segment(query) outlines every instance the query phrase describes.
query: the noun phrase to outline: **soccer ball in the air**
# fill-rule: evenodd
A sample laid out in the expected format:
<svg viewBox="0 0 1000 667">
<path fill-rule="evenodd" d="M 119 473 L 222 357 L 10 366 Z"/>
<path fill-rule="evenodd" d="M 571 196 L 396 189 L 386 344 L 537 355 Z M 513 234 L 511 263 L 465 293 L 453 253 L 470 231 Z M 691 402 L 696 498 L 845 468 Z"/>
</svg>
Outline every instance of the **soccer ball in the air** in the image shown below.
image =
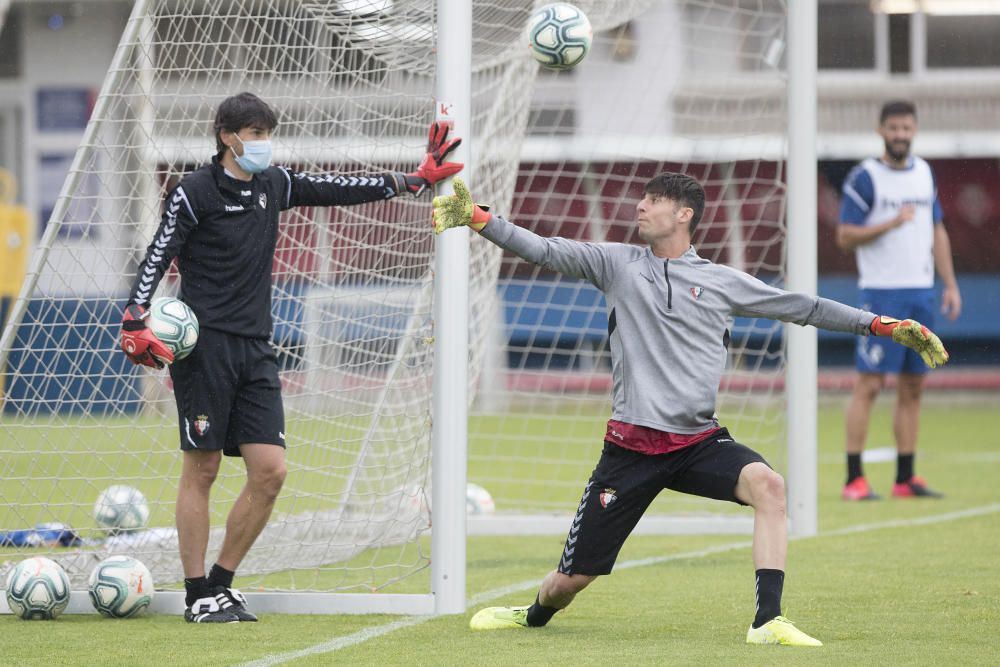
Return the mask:
<svg viewBox="0 0 1000 667">
<path fill-rule="evenodd" d="M 177 299 L 169 297 L 161 297 L 154 299 L 151 303 L 146 325 L 173 353 L 175 361 L 182 359 L 190 354 L 197 342 L 199 334 L 199 324 L 197 318 L 188 305 Z"/>
<path fill-rule="evenodd" d="M 94 507 L 94 518 L 98 525 L 103 529 L 112 534 L 137 530 L 145 527 L 149 518 L 150 510 L 146 499 L 140 491 L 132 487 L 121 485 L 115 485 L 107 488 L 99 494 Z"/>
<path fill-rule="evenodd" d="M 151 603 L 154 593 L 152 576 L 146 566 L 135 558 L 124 555 L 114 555 L 99 563 L 91 573 L 88 584 L 90 598 L 94 607 L 101 615 L 116 618 L 129 618 L 141 614 Z"/>
<path fill-rule="evenodd" d="M 495 503 L 490 493 L 483 487 L 473 483 L 467 483 L 467 503 L 466 508 L 468 514 L 472 515 L 493 514 L 495 510 Z"/>
<path fill-rule="evenodd" d="M 60 565 L 46 557 L 32 557 L 19 562 L 8 575 L 6 586 L 6 597 L 8 605 L 14 615 L 27 620 L 47 620 L 56 618 L 64 611 L 70 601 L 70 585 L 68 577 Z"/>
<path fill-rule="evenodd" d="M 570 4 L 558 2 L 546 5 L 537 10 L 530 18 L 527 31 L 528 43 L 533 57 L 544 66 L 550 69 L 561 70 L 572 68 L 581 62 L 590 50 L 592 39 L 592 27 L 586 15 L 578 8 Z"/>
</svg>

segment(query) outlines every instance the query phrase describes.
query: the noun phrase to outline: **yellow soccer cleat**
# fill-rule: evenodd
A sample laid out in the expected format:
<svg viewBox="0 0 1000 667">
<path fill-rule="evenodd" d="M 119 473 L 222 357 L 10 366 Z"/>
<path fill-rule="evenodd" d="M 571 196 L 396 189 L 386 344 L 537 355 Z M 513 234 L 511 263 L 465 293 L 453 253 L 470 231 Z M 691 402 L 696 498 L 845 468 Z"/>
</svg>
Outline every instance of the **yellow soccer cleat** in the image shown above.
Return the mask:
<svg viewBox="0 0 1000 667">
<path fill-rule="evenodd" d="M 790 646 L 822 646 L 821 642 L 797 629 L 786 617 L 778 616 L 758 628 L 751 627 L 748 631 L 746 640 L 748 644 L 776 644 Z"/>
<path fill-rule="evenodd" d="M 521 606 L 519 607 L 491 607 L 485 608 L 476 613 L 470 621 L 470 628 L 474 630 L 492 630 L 516 628 L 528 628 L 526 615 L 530 606 Z"/>
</svg>

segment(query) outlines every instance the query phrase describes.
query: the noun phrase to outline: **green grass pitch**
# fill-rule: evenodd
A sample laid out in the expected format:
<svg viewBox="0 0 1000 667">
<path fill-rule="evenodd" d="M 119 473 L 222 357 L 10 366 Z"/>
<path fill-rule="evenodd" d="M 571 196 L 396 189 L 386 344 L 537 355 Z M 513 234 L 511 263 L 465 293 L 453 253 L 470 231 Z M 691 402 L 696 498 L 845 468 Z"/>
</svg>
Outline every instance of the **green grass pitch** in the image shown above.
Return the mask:
<svg viewBox="0 0 1000 667">
<path fill-rule="evenodd" d="M 417 665 L 798 665 L 879 664 L 996 665 L 1000 603 L 1000 501 L 995 481 L 1000 475 L 1000 434 L 994 402 L 942 404 L 929 397 L 922 421 L 917 471 L 948 495 L 940 501 L 886 499 L 872 504 L 846 504 L 838 499 L 843 477 L 843 398 L 825 399 L 820 412 L 820 536 L 793 541 L 790 545 L 783 612 L 826 644 L 818 649 L 747 646 L 742 642 L 753 613 L 753 573 L 746 536 L 635 536 L 625 544 L 615 574 L 599 579 L 545 629 L 474 634 L 466 625 L 473 612 L 488 604 L 526 604 L 533 599 L 536 583 L 555 563 L 562 548 L 562 538 L 469 538 L 467 597 L 477 602 L 465 614 L 423 620 L 383 616 L 265 616 L 259 623 L 217 627 L 188 626 L 177 617 L 154 616 L 118 622 L 93 616 L 65 616 L 54 622 L 28 622 L 0 615 L 0 665 L 319 665 L 340 664 Z M 891 416 L 883 406 L 872 421 L 870 448 L 891 444 Z M 866 472 L 878 491 L 888 496 L 894 463 L 867 463 Z M 401 582 L 398 592 L 425 592 L 427 579 L 418 575 Z"/>
</svg>

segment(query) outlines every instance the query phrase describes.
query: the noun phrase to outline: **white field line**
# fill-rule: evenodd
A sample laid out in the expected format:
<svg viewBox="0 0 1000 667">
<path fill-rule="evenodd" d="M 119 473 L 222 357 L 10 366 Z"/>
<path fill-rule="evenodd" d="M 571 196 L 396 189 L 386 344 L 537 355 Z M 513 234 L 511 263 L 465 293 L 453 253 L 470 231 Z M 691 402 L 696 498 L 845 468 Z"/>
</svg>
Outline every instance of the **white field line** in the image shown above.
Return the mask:
<svg viewBox="0 0 1000 667">
<path fill-rule="evenodd" d="M 250 662 L 238 663 L 238 667 L 269 667 L 289 662 L 304 657 L 329 653 L 374 639 L 400 629 L 412 627 L 437 618 L 433 615 L 405 617 L 389 623 L 364 629 L 349 635 L 340 637 L 299 650 L 267 656 Z M 825 532 L 815 536 L 803 538 L 791 537 L 791 541 L 842 536 L 888 529 L 909 527 L 948 522 L 1000 512 L 1000 502 L 948 513 L 916 518 L 850 526 Z M 745 540 L 694 551 L 627 561 L 615 565 L 615 571 L 653 565 L 673 561 L 699 558 L 711 555 L 751 547 L 751 541 Z M 542 583 L 538 578 L 508 585 L 472 596 L 467 603 L 468 608 L 476 607 L 511 594 L 537 588 Z"/>
</svg>

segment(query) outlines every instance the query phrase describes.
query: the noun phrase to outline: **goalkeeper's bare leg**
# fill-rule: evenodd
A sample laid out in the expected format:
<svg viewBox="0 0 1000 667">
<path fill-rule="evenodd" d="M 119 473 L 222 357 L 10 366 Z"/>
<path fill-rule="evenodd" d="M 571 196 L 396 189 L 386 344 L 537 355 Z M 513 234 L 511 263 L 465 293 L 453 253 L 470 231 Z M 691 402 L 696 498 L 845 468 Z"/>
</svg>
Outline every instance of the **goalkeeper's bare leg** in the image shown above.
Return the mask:
<svg viewBox="0 0 1000 667">
<path fill-rule="evenodd" d="M 185 607 L 185 619 L 190 622 L 229 623 L 238 622 L 239 618 L 225 607 L 229 602 L 216 600 L 205 576 L 205 559 L 209 537 L 209 500 L 211 488 L 217 476 L 222 456 L 222 451 L 189 450 L 182 453 L 182 467 L 175 512 L 180 557 L 184 573 L 186 594 Z"/>
<path fill-rule="evenodd" d="M 235 571 L 267 523 L 287 473 L 284 447 L 267 444 L 243 444 L 240 448 L 247 470 L 247 481 L 228 516 L 225 535 L 218 558 L 217 563 L 228 570 Z"/>
<path fill-rule="evenodd" d="M 764 463 L 754 462 L 742 467 L 734 494 L 736 498 L 754 508 L 754 523 L 752 547 L 752 555 L 756 576 L 756 615 L 747 635 L 747 644 L 780 644 L 798 646 L 822 646 L 820 642 L 800 631 L 789 621 L 781 615 L 781 600 L 787 551 L 787 519 L 784 478 Z"/>
<path fill-rule="evenodd" d="M 214 593 L 227 597 L 240 621 L 256 621 L 257 617 L 246 609 L 246 600 L 240 592 L 232 587 L 233 574 L 266 525 L 287 474 L 284 448 L 270 444 L 249 443 L 239 446 L 247 471 L 247 481 L 228 515 L 225 534 L 218 558 L 208 578 Z"/>
<path fill-rule="evenodd" d="M 222 451 L 183 451 L 182 467 L 175 510 L 175 519 L 178 532 L 179 551 L 185 578 L 204 576 L 204 565 L 209 535 L 209 498 L 211 488 L 217 476 L 222 456 Z"/>
</svg>

